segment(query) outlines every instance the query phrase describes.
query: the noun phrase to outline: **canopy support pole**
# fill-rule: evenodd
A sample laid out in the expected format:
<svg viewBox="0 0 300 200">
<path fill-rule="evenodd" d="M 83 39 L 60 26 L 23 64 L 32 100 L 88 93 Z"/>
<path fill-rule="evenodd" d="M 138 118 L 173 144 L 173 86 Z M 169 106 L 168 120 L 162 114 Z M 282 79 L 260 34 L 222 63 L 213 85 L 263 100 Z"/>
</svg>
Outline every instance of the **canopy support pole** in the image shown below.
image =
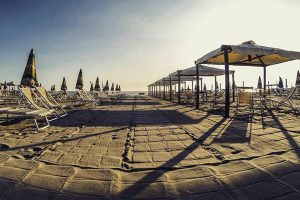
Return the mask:
<svg viewBox="0 0 300 200">
<path fill-rule="evenodd" d="M 195 108 L 198 109 L 199 109 L 199 66 L 197 63 L 196 68 L 196 103 Z"/>
<path fill-rule="evenodd" d="M 169 99 L 171 103 L 172 101 L 172 79 L 170 75 L 169 76 L 169 85 L 170 83 L 169 88 L 170 92 L 169 95 Z"/>
<path fill-rule="evenodd" d="M 234 73 L 236 72 L 233 72 L 232 75 L 232 102 L 235 102 L 235 78 Z"/>
<path fill-rule="evenodd" d="M 165 100 L 166 90 L 165 92 L 166 89 L 165 80 L 163 80 L 163 100 Z"/>
<path fill-rule="evenodd" d="M 180 77 L 181 79 L 180 75 L 180 71 L 178 70 L 177 74 L 178 72 L 178 104 L 182 103 L 181 102 L 181 82 Z"/>
<path fill-rule="evenodd" d="M 161 82 L 159 80 L 159 99 L 161 99 Z"/>
<path fill-rule="evenodd" d="M 229 118 L 230 106 L 230 93 L 229 88 L 230 90 L 229 83 L 229 63 L 228 54 L 228 50 L 225 46 L 224 48 L 224 53 L 225 69 L 225 118 Z"/>
<path fill-rule="evenodd" d="M 193 83 L 193 79 L 192 82 L 192 95 L 194 92 Z"/>
<path fill-rule="evenodd" d="M 264 82 L 264 89 L 263 87 L 264 91 L 264 95 L 266 91 L 266 81 L 267 83 L 266 76 L 266 66 L 263 66 L 263 70 Z"/>
<path fill-rule="evenodd" d="M 217 95 L 217 86 L 218 88 L 217 84 L 217 80 L 216 76 L 214 76 L 215 80 L 215 86 L 214 90 L 215 88 L 214 97 L 215 102 L 216 101 Z"/>
</svg>

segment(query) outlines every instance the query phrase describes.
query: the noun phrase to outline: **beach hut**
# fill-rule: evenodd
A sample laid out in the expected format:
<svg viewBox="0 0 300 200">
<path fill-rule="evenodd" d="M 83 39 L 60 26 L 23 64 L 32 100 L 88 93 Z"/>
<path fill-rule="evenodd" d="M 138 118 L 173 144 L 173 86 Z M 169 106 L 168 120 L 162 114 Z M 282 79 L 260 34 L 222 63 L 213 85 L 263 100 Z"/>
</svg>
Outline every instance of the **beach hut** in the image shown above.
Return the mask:
<svg viewBox="0 0 300 200">
<path fill-rule="evenodd" d="M 62 86 L 61 84 L 61 89 L 62 91 L 66 91 L 67 89 L 67 87 L 65 77 L 63 77 Z"/>
<path fill-rule="evenodd" d="M 99 78 L 97 76 L 96 80 L 94 90 L 99 92 L 100 90 Z"/>
<path fill-rule="evenodd" d="M 83 80 L 82 69 L 80 69 L 77 80 L 75 89 L 82 90 L 83 90 Z"/>
<path fill-rule="evenodd" d="M 35 55 L 33 50 L 32 48 L 28 57 L 27 63 L 22 77 L 20 85 L 24 87 L 33 87 L 38 86 L 37 76 L 36 69 Z"/>
<path fill-rule="evenodd" d="M 246 41 L 241 44 L 237 45 L 221 45 L 221 47 L 208 53 L 197 60 L 195 62 L 196 65 L 207 64 L 224 65 L 225 69 L 225 118 L 229 117 L 230 101 L 229 78 L 229 65 L 245 66 L 262 67 L 263 71 L 263 88 L 266 92 L 266 68 L 269 66 L 297 59 L 300 59 L 300 52 L 289 51 L 280 49 L 257 45 L 254 41 Z"/>
</svg>

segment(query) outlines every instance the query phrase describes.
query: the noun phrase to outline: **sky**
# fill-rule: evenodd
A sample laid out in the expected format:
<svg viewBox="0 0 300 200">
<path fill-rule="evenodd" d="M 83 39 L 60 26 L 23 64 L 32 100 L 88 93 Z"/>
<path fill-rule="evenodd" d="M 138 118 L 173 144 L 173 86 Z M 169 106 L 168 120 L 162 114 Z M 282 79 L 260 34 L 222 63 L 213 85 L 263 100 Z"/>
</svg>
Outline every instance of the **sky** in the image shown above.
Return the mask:
<svg viewBox="0 0 300 200">
<path fill-rule="evenodd" d="M 295 0 L 169 0 L 70 0 L 32 1 L 0 0 L 0 82 L 11 81 L 20 82 L 31 47 L 35 50 L 38 80 L 48 89 L 54 84 L 59 88 L 65 76 L 69 90 L 74 90 L 79 70 L 82 67 L 85 90 L 90 88 L 90 81 L 95 82 L 97 75 L 102 83 L 107 81 L 120 84 L 123 90 L 147 90 L 147 85 L 179 69 L 183 69 L 194 66 L 194 61 L 223 44 L 238 44 L 248 40 L 252 40 L 261 45 L 275 47 L 289 50 L 300 51 L 300 30 L 298 22 L 300 18 L 300 2 Z M 300 68 L 300 60 L 268 67 L 267 72 L 267 80 L 274 84 L 281 77 L 288 80 L 288 85 L 294 84 L 296 77 L 296 73 Z M 235 66 L 230 68 L 236 71 L 236 84 L 241 85 L 243 80 L 246 86 L 256 86 L 258 77 L 263 73 L 262 69 L 239 66 Z M 205 78 L 208 88 L 213 82 L 213 78 Z M 224 85 L 224 77 L 218 77 L 218 82 Z"/>
</svg>

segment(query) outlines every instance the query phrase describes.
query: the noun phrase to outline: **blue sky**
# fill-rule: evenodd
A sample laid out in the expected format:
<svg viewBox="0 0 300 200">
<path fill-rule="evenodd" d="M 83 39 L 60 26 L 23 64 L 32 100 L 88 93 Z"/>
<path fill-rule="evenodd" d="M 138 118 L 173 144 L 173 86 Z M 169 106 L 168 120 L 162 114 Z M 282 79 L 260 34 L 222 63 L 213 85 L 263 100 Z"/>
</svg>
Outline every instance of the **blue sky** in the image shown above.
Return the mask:
<svg viewBox="0 0 300 200">
<path fill-rule="evenodd" d="M 222 44 L 237 44 L 251 39 L 262 45 L 271 46 L 292 50 L 300 51 L 300 44 L 298 39 L 300 31 L 297 21 L 300 17 L 299 9 L 300 5 L 296 0 L 268 0 L 264 1 L 256 0 L 251 1 L 241 0 L 226 0 L 222 1 L 214 0 L 187 0 L 183 1 L 177 0 L 105 0 L 60 1 L 56 0 L 46 1 L 0 1 L 0 82 L 12 80 L 19 83 L 31 48 L 35 48 L 38 78 L 48 89 L 53 84 L 60 86 L 63 77 L 65 75 L 69 89 L 74 88 L 79 68 L 83 69 L 85 88 L 88 89 L 90 80 L 94 82 L 97 75 L 103 83 L 107 80 L 120 84 L 124 90 L 145 90 L 148 84 L 177 70 L 192 66 L 194 61 L 206 53 L 218 47 Z M 279 75 L 293 83 L 297 69 L 300 69 L 300 60 L 268 68 L 268 79 L 272 82 L 276 82 Z M 240 67 L 234 67 L 238 85 L 244 79 L 247 85 L 255 85 L 258 76 L 263 70 Z M 208 78 L 207 85 L 211 84 L 212 80 Z M 224 78 L 220 78 L 221 83 Z"/>
</svg>

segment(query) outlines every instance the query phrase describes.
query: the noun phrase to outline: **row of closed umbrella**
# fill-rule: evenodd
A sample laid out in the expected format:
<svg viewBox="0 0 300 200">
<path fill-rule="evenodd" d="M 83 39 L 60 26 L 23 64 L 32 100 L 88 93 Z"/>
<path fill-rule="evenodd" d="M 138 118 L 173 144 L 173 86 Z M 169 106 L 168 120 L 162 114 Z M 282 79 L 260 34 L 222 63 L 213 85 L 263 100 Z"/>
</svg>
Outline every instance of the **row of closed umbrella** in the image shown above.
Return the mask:
<svg viewBox="0 0 300 200">
<path fill-rule="evenodd" d="M 41 85 L 38 83 L 37 76 L 36 68 L 35 55 L 33 49 L 31 49 L 23 75 L 20 83 L 21 87 L 35 87 Z M 108 90 L 115 91 L 121 91 L 121 87 L 117 84 L 115 87 L 113 82 L 110 88 L 109 85 L 108 80 L 105 85 L 105 87 L 102 82 L 102 90 L 105 91 L 110 91 Z M 82 69 L 80 69 L 77 80 L 76 84 L 75 89 L 83 90 L 83 76 Z M 99 91 L 101 90 L 98 76 L 96 79 L 95 86 L 91 83 L 90 91 Z M 61 88 L 62 91 L 67 91 L 67 86 L 65 77 L 63 77 Z M 51 91 L 55 91 L 55 85 L 51 85 Z"/>
<path fill-rule="evenodd" d="M 295 82 L 296 87 L 298 85 L 300 85 L 300 74 L 299 70 L 298 70 L 296 78 L 296 84 Z M 284 84 L 282 79 L 279 75 L 279 80 L 278 85 L 277 83 L 278 88 L 284 88 Z M 258 89 L 262 89 L 263 88 L 262 85 L 262 81 L 260 76 L 259 75 L 257 87 Z"/>
</svg>

